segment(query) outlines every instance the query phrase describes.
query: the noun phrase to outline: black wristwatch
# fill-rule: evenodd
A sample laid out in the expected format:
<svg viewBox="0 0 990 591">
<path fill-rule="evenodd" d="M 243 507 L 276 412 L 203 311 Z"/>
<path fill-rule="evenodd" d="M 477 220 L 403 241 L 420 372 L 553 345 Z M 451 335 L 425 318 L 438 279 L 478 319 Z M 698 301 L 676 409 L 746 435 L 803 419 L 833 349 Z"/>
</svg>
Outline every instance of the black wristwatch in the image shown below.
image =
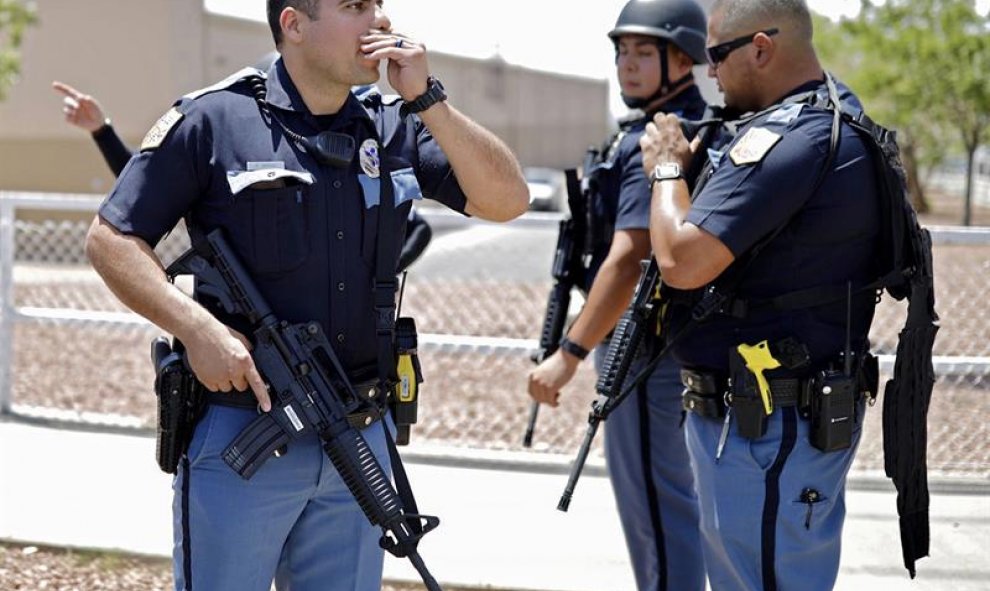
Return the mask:
<svg viewBox="0 0 990 591">
<path fill-rule="evenodd" d="M 652 189 L 656 182 L 665 180 L 682 179 L 684 178 L 680 165 L 674 162 L 665 162 L 655 166 L 654 170 L 650 177 L 650 187 Z"/>
<path fill-rule="evenodd" d="M 564 337 L 559 344 L 560 349 L 572 355 L 580 360 L 584 360 L 588 355 L 589 351 L 580 345 L 570 340 L 566 337 Z"/>
<path fill-rule="evenodd" d="M 404 107 L 407 113 L 414 114 L 425 110 L 439 102 L 445 101 L 447 97 L 442 84 L 437 78 L 431 75 L 427 80 L 427 89 L 424 93 L 413 100 L 405 103 Z"/>
</svg>

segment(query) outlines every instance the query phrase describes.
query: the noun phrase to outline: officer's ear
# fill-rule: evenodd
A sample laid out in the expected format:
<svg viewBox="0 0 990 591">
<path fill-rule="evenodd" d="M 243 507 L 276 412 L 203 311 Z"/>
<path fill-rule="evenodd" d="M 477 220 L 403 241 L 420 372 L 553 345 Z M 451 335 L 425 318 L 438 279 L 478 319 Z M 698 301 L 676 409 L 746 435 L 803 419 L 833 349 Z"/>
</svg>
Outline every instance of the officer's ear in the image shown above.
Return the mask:
<svg viewBox="0 0 990 591">
<path fill-rule="evenodd" d="M 279 20 L 283 36 L 283 42 L 288 41 L 295 43 L 301 43 L 304 25 L 303 21 L 305 15 L 293 7 L 286 7 L 280 15 Z"/>
<path fill-rule="evenodd" d="M 770 62 L 777 48 L 777 46 L 773 39 L 767 34 L 761 32 L 754 35 L 753 44 L 755 50 L 754 54 L 758 67 L 764 67 Z"/>
<path fill-rule="evenodd" d="M 678 80 L 689 73 L 692 69 L 694 65 L 693 59 L 689 56 L 677 46 L 670 44 L 667 49 L 668 55 L 668 65 L 671 71 L 669 75 L 671 80 Z"/>
</svg>

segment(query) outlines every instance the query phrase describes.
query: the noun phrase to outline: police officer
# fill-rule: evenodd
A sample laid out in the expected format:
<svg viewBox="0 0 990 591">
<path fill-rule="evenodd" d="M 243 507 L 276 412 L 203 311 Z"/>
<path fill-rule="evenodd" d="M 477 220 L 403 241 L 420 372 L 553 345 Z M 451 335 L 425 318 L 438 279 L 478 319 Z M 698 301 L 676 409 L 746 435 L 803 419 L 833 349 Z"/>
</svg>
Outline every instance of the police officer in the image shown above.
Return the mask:
<svg viewBox="0 0 990 591">
<path fill-rule="evenodd" d="M 224 447 L 262 411 L 272 408 L 265 384 L 252 362 L 240 319 L 224 316 L 205 293 L 192 300 L 168 283 L 151 247 L 184 216 L 193 234 L 221 228 L 278 317 L 290 322 L 319 321 L 348 373 L 376 367 L 376 326 L 372 295 L 381 202 L 393 198 L 396 208 L 386 231 L 400 235 L 411 203 L 425 195 L 472 216 L 503 222 L 525 212 L 529 195 L 517 161 L 503 143 L 449 105 L 440 82 L 431 77 L 423 44 L 394 31 L 380 4 L 372 0 L 268 0 L 268 20 L 281 56 L 261 79 L 248 72 L 181 99 L 150 131 L 100 210 L 87 238 L 87 251 L 95 268 L 124 303 L 185 343 L 189 364 L 199 381 L 213 393 L 174 481 L 174 576 L 176 589 L 268 591 L 273 579 L 280 590 L 379 589 L 383 558 L 376 529 L 371 526 L 314 437 L 292 442 L 283 456 L 271 459 L 249 480 L 242 479 L 219 457 Z M 357 98 L 350 88 L 375 82 L 384 61 L 390 83 L 403 100 L 390 100 L 373 93 Z M 382 420 L 362 431 L 384 469 L 390 469 Z M 356 153 L 348 153 L 345 137 L 352 138 Z"/>
<path fill-rule="evenodd" d="M 617 135 L 607 142 L 592 170 L 583 171 L 597 189 L 589 205 L 601 243 L 593 244 L 586 303 L 556 352 L 529 373 L 529 394 L 536 400 L 556 407 L 560 390 L 571 380 L 581 360 L 596 347 L 595 366 L 600 372 L 607 348 L 607 339 L 630 301 L 640 274 L 640 261 L 649 257 L 649 181 L 643 173 L 639 138 L 653 113 L 662 112 L 693 120 L 702 119 L 706 106 L 692 76 L 692 66 L 704 62 L 705 13 L 694 0 L 632 0 L 625 5 L 609 35 L 615 46 L 617 74 L 625 104 L 643 113 L 622 125 Z M 704 570 L 699 538 L 697 501 L 681 423 L 680 383 L 677 365 L 666 361 L 606 421 L 605 450 L 609 473 L 639 590 L 675 589 L 704 589 Z M 635 375 L 646 359 L 635 362 L 629 375 Z"/>
<path fill-rule="evenodd" d="M 837 575 L 846 477 L 859 439 L 863 408 L 860 384 L 849 390 L 848 414 L 837 418 L 826 438 L 845 433 L 846 441 L 825 452 L 814 418 L 807 419 L 807 408 L 832 391 L 822 383 L 857 376 L 868 346 L 867 334 L 874 310 L 873 294 L 846 288 L 868 284 L 875 276 L 879 198 L 868 147 L 848 125 L 836 125 L 837 142 L 832 142 L 835 102 L 851 113 L 862 112 L 858 101 L 844 86 L 828 84 L 812 44 L 812 21 L 804 0 L 718 0 L 711 11 L 707 44 L 709 71 L 723 91 L 727 106 L 755 113 L 741 122 L 735 141 L 713 157 L 692 200 L 680 173 L 693 151 L 673 118 L 658 115 L 641 138 L 645 169 L 652 175 L 651 239 L 664 282 L 675 289 L 700 291 L 675 293 L 669 321 L 676 357 L 685 367 L 685 396 L 696 402 L 687 418 L 687 436 L 699 494 L 706 565 L 713 590 L 832 589 Z M 762 390 L 754 372 L 738 365 L 741 357 L 762 368 L 774 365 L 764 356 L 747 357 L 766 340 L 766 353 L 782 367 L 761 370 L 769 388 Z M 841 295 L 829 299 L 818 296 L 830 291 Z"/>
</svg>

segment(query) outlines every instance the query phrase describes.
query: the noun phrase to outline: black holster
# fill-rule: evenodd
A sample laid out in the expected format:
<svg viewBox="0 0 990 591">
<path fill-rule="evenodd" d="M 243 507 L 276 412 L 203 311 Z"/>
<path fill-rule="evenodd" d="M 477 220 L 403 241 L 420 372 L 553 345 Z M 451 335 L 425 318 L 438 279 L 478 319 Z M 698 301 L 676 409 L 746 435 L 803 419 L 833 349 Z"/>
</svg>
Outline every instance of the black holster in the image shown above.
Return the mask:
<svg viewBox="0 0 990 591">
<path fill-rule="evenodd" d="M 172 474 L 176 473 L 179 460 L 187 451 L 195 426 L 202 414 L 205 405 L 203 391 L 195 377 L 183 362 L 181 344 L 176 340 L 174 348 L 165 337 L 158 337 L 152 342 L 151 355 L 156 374 L 155 381 L 155 391 L 157 399 L 156 444 L 156 459 L 161 471 Z"/>
<path fill-rule="evenodd" d="M 765 434 L 767 426 L 767 419 L 756 379 L 746 366 L 745 361 L 734 347 L 730 352 L 730 388 L 733 418 L 740 436 L 749 439 L 756 439 L 761 437 Z"/>
</svg>

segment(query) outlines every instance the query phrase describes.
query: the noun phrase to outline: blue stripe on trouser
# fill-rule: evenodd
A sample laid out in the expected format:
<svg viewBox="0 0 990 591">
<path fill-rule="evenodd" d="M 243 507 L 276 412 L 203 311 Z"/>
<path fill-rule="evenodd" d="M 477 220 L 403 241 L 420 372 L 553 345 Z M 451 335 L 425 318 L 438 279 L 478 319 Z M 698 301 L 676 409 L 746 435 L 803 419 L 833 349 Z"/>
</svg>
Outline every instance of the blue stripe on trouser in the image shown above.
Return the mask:
<svg viewBox="0 0 990 591">
<path fill-rule="evenodd" d="M 640 461 L 642 472 L 645 476 L 645 489 L 650 509 L 650 521 L 654 531 L 655 549 L 659 564 L 668 565 L 659 569 L 659 580 L 656 588 L 660 591 L 667 591 L 669 565 L 666 553 L 663 532 L 663 519 L 660 513 L 657 487 L 652 474 L 652 459 L 650 435 L 651 430 L 649 414 L 649 403 L 647 385 L 644 381 L 636 388 L 635 401 L 638 407 L 641 456 Z"/>
<path fill-rule="evenodd" d="M 777 587 L 775 577 L 775 554 L 777 515 L 779 510 L 780 500 L 780 477 L 786 462 L 796 442 L 796 426 L 797 416 L 795 406 L 777 409 L 783 420 L 780 446 L 776 458 L 767 473 L 765 481 L 765 493 L 761 537 L 763 586 L 765 591 L 776 591 Z"/>
<path fill-rule="evenodd" d="M 189 500 L 189 478 L 186 476 L 182 481 L 181 487 L 179 489 L 181 496 L 180 500 L 182 517 L 181 526 L 181 544 L 177 551 L 181 549 L 181 557 L 183 568 L 183 574 L 182 587 L 183 591 L 191 591 L 192 574 L 191 541 L 188 535 L 189 527 L 188 517 L 189 513 L 188 498 Z M 181 468 L 185 474 L 188 475 L 188 459 L 184 456 L 181 461 Z M 177 582 L 175 587 L 179 588 L 179 582 Z"/>
<path fill-rule="evenodd" d="M 697 499 L 681 423 L 681 388 L 677 365 L 665 360 L 646 381 L 646 395 L 635 393 L 613 412 L 605 423 L 605 454 L 617 507 L 639 591 L 676 590 L 692 591 L 705 589 L 704 567 L 700 542 Z M 601 367 L 606 347 L 598 347 L 595 356 L 596 366 Z M 629 373 L 633 376 L 643 364 L 640 360 Z"/>
<path fill-rule="evenodd" d="M 290 443 L 287 455 L 271 459 L 247 482 L 221 461 L 220 453 L 255 415 L 253 411 L 211 405 L 197 429 L 190 447 L 188 467 L 184 466 L 174 481 L 174 574 L 176 591 L 269 591 L 274 578 L 277 590 L 306 591 L 325 591 L 329 584 L 336 591 L 371 591 L 380 589 L 383 553 L 379 545 L 380 529 L 371 526 L 314 437 Z M 382 422 L 362 431 L 376 456 L 386 470 L 390 469 Z M 183 554 L 186 543 L 191 543 L 191 558 Z"/>
<path fill-rule="evenodd" d="M 760 591 L 775 586 L 780 590 L 825 591 L 834 588 L 839 562 L 842 524 L 845 516 L 844 494 L 845 480 L 860 439 L 863 409 L 860 405 L 852 448 L 838 452 L 824 453 L 812 447 L 808 439 L 809 421 L 799 418 L 793 421 L 793 449 L 783 454 L 788 413 L 795 413 L 793 408 L 779 409 L 768 419 L 767 434 L 753 441 L 739 437 L 733 424 L 719 463 L 713 459 L 723 422 L 688 414 L 687 424 L 688 445 L 696 475 L 701 511 L 701 532 L 709 581 L 713 591 Z M 801 501 L 801 490 L 812 487 L 822 495 L 822 501 L 812 506 L 809 528 L 805 527 L 809 506 Z M 778 499 L 772 527 L 764 528 L 764 510 L 774 503 L 767 493 L 773 480 Z M 775 478 L 768 478 L 778 459 L 786 455 Z M 771 547 L 773 556 L 764 561 L 764 550 Z"/>
</svg>

